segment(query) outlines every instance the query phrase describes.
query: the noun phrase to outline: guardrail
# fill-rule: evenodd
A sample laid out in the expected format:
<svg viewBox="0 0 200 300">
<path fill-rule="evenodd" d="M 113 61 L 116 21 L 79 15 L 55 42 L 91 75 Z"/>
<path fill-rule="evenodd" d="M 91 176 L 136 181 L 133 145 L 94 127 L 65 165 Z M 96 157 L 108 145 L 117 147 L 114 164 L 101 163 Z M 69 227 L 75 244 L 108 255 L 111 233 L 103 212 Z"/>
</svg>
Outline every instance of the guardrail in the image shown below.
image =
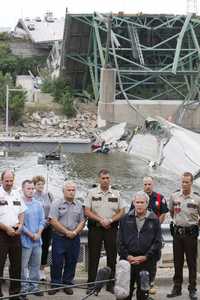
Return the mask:
<svg viewBox="0 0 200 300">
<path fill-rule="evenodd" d="M 82 232 L 81 235 L 81 246 L 79 258 L 78 262 L 82 262 L 84 264 L 84 268 L 86 272 L 88 268 L 88 231 L 86 227 Z M 173 239 L 170 232 L 170 228 L 169 224 L 166 223 L 161 225 L 162 231 L 162 235 L 163 241 L 165 244 L 170 243 L 172 243 Z M 48 261 L 48 265 L 52 264 L 51 263 L 51 249 Z M 200 252 L 200 236 L 198 245 L 199 249 L 199 254 Z M 104 249 L 102 249 L 102 257 L 104 254 Z M 200 261 L 199 262 L 199 273 L 200 271 Z M 198 259 L 200 260 L 200 258 Z"/>
</svg>

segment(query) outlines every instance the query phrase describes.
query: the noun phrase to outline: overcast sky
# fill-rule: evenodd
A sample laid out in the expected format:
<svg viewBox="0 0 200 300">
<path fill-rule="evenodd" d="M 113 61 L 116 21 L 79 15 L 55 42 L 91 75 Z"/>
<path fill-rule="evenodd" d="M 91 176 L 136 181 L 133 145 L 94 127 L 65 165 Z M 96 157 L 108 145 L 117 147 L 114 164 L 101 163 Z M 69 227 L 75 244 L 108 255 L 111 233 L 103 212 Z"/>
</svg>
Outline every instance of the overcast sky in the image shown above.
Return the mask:
<svg viewBox="0 0 200 300">
<path fill-rule="evenodd" d="M 100 12 L 115 12 L 122 11 L 130 13 L 135 13 L 139 12 L 148 13 L 158 13 L 181 14 L 185 14 L 187 7 L 187 1 L 193 1 L 191 0 L 56 0 L 1 0 L 0 19 L 0 27 L 14 27 L 18 19 L 22 17 L 34 17 L 38 16 L 42 17 L 46 11 L 52 11 L 56 17 L 64 17 L 66 6 L 70 13 L 84 13 L 97 11 Z M 199 8 L 200 4 L 200 0 L 196 0 L 198 3 L 198 15 L 200 15 L 200 11 Z"/>
</svg>

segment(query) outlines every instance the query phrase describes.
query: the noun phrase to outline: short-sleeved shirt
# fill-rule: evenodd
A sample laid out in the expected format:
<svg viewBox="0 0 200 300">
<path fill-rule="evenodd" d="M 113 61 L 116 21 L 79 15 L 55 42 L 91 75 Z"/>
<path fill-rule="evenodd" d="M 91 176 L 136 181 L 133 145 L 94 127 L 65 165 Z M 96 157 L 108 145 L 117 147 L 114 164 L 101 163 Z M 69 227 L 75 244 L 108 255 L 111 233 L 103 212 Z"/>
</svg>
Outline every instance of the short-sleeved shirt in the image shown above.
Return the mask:
<svg viewBox="0 0 200 300">
<path fill-rule="evenodd" d="M 45 215 L 45 219 L 47 219 L 49 215 L 50 209 L 50 207 L 53 201 L 53 195 L 50 193 L 49 192 L 47 193 L 41 192 L 43 193 L 35 192 L 33 196 L 34 198 L 35 199 L 39 201 L 43 207 Z"/>
<path fill-rule="evenodd" d="M 91 209 L 94 213 L 96 213 L 100 216 L 106 218 L 112 218 L 113 215 L 118 212 L 118 210 L 126 207 L 126 206 L 125 202 L 121 199 L 119 191 L 112 189 L 111 187 L 105 192 L 100 189 L 100 186 L 89 191 L 88 195 L 84 203 L 84 206 Z"/>
<path fill-rule="evenodd" d="M 149 202 L 148 209 L 149 211 L 153 211 L 158 217 L 163 214 L 167 213 L 169 211 L 166 199 L 165 198 L 163 195 L 154 191 L 149 196 Z M 135 208 L 134 207 L 133 202 L 131 205 L 131 209 Z M 160 202 L 159 204 L 158 198 L 158 194 L 160 198 Z"/>
<path fill-rule="evenodd" d="M 69 230 L 73 230 L 78 226 L 80 222 L 84 221 L 84 213 L 82 204 L 78 201 L 69 202 L 69 201 L 63 199 L 53 202 L 53 203 L 50 209 L 49 218 L 52 219 L 56 219 Z"/>
<path fill-rule="evenodd" d="M 26 209 L 25 205 L 22 199 L 20 194 L 17 190 L 13 189 L 12 189 L 10 193 L 6 192 L 1 185 L 0 190 L 0 223 L 1 223 L 7 226 L 15 227 L 19 221 L 19 214 L 23 213 Z"/>
<path fill-rule="evenodd" d="M 174 223 L 178 226 L 183 226 L 185 227 L 198 224 L 200 215 L 200 196 L 199 194 L 195 192 L 191 192 L 191 194 L 186 196 L 183 195 L 182 191 L 177 191 L 171 195 L 169 202 L 169 208 L 171 212 L 172 210 Z"/>
</svg>

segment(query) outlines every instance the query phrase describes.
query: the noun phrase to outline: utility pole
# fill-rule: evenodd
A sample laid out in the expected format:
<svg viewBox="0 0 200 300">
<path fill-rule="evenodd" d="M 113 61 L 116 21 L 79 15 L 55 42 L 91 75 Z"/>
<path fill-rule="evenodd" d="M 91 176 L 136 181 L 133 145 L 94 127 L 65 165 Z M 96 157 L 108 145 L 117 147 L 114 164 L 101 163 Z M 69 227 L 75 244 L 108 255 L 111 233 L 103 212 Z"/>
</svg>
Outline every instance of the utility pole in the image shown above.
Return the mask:
<svg viewBox="0 0 200 300">
<path fill-rule="evenodd" d="M 9 92 L 12 91 L 23 91 L 23 89 L 15 88 L 10 89 L 8 85 L 6 85 L 6 127 L 5 129 L 7 137 L 9 134 Z"/>
</svg>

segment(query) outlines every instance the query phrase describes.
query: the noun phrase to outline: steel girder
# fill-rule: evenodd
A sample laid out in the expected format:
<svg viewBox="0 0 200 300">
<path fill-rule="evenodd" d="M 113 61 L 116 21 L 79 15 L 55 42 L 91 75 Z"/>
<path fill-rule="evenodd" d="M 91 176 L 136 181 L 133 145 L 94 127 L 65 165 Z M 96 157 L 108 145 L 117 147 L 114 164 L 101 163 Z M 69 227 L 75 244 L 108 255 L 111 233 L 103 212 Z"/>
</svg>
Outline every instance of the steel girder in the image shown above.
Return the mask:
<svg viewBox="0 0 200 300">
<path fill-rule="evenodd" d="M 72 27 L 67 29 L 68 36 L 64 37 L 64 43 L 70 45 L 75 36 L 75 46 L 71 52 L 70 48 L 64 53 L 65 59 L 65 64 L 64 69 L 76 76 L 76 72 L 68 68 L 73 65 L 68 62 L 73 61 L 86 67 L 82 69 L 82 76 L 87 79 L 81 88 L 85 88 L 90 83 L 93 88 L 95 99 L 98 100 L 99 94 L 100 69 L 105 66 L 105 57 L 106 59 L 106 67 L 117 68 L 116 99 L 148 99 L 171 100 L 198 101 L 200 93 L 199 88 L 200 82 L 199 77 L 200 55 L 200 18 L 191 14 L 186 15 L 127 15 L 121 14 L 109 16 L 109 15 L 96 13 L 85 15 L 66 15 L 66 27 L 68 23 Z M 80 42 L 84 35 L 85 39 L 81 49 Z M 110 35 L 110 44 L 106 44 L 108 41 L 108 35 Z M 79 48 L 75 47 L 78 43 Z"/>
</svg>

